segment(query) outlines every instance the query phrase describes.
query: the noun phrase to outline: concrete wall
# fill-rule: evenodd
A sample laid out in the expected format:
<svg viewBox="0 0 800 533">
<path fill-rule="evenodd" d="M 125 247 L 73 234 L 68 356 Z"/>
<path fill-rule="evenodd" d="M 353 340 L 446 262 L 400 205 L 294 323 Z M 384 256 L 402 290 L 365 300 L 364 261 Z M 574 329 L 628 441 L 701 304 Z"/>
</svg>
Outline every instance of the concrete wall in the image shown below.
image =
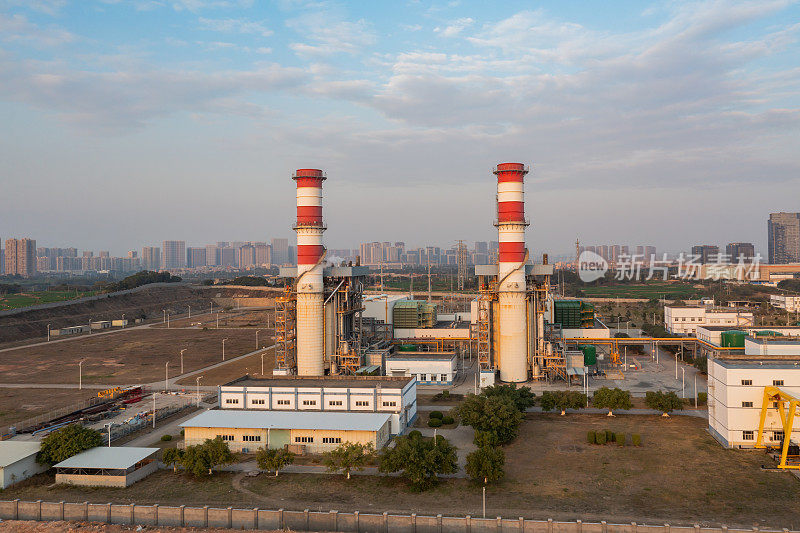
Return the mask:
<svg viewBox="0 0 800 533">
<path fill-rule="evenodd" d="M 0 519 L 13 520 L 58 521 L 62 520 L 91 521 L 132 525 L 273 530 L 358 532 L 429 533 L 739 533 L 752 533 L 753 530 L 740 530 L 724 527 L 676 527 L 668 525 L 641 525 L 634 522 L 628 524 L 572 522 L 561 522 L 515 518 L 486 518 L 409 515 L 346 513 L 335 511 L 327 512 L 221 508 L 203 507 L 199 508 L 128 504 L 43 502 L 14 501 L 0 501 Z M 799 533 L 785 529 L 774 533 Z M 759 533 L 773 533 L 771 530 L 759 529 Z"/>
</svg>

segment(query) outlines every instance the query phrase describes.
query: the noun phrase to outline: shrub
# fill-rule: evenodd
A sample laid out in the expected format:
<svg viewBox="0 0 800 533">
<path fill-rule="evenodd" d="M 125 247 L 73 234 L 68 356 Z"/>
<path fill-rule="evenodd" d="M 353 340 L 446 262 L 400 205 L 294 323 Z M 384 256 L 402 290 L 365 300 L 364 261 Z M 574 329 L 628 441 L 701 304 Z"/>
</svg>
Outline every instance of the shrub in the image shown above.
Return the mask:
<svg viewBox="0 0 800 533">
<path fill-rule="evenodd" d="M 641 436 L 638 434 L 633 434 L 632 437 L 632 442 L 633 446 L 641 446 Z"/>
<path fill-rule="evenodd" d="M 428 422 L 428 426 L 431 427 L 436 428 L 442 426 L 442 419 L 438 418 L 430 418 Z"/>
<path fill-rule="evenodd" d="M 625 446 L 626 438 L 626 437 L 625 433 L 616 433 L 615 436 L 615 442 L 620 446 Z"/>
<path fill-rule="evenodd" d="M 595 444 L 596 442 L 596 432 L 594 431 L 589 431 L 587 434 L 587 442 L 590 444 Z"/>
<path fill-rule="evenodd" d="M 647 391 L 646 394 L 646 404 L 649 408 L 661 411 L 666 416 L 673 410 L 683 408 L 683 401 L 677 396 L 675 392 Z"/>
<path fill-rule="evenodd" d="M 435 418 L 442 419 L 444 415 L 443 414 L 441 411 L 433 411 L 429 414 L 429 418 L 433 419 Z"/>
<path fill-rule="evenodd" d="M 441 392 L 442 398 L 445 399 L 449 398 L 450 394 L 450 392 L 449 390 L 445 390 Z"/>
<path fill-rule="evenodd" d="M 444 416 L 442 419 L 442 424 L 445 425 L 450 425 L 455 423 L 455 421 L 453 417 L 448 415 L 449 416 Z"/>
<path fill-rule="evenodd" d="M 172 440 L 173 436 L 169 434 L 165 434 L 161 436 L 160 440 L 165 442 L 170 441 Z"/>
<path fill-rule="evenodd" d="M 611 432 L 613 431 L 607 429 L 606 431 L 605 429 L 605 438 L 606 442 L 614 442 L 614 432 Z"/>
<path fill-rule="evenodd" d="M 595 442 L 599 445 L 604 445 L 607 441 L 607 439 L 606 432 L 602 431 L 596 433 Z"/>
<path fill-rule="evenodd" d="M 708 396 L 706 392 L 699 392 L 697 396 L 698 402 L 698 404 L 704 405 L 707 404 Z"/>
<path fill-rule="evenodd" d="M 183 429 L 180 430 L 180 435 L 183 436 L 184 436 L 185 432 L 185 430 Z"/>
<path fill-rule="evenodd" d="M 409 432 L 408 437 L 413 439 L 414 438 L 420 438 L 422 437 L 422 433 L 420 431 L 416 430 L 411 430 L 413 431 Z"/>
</svg>

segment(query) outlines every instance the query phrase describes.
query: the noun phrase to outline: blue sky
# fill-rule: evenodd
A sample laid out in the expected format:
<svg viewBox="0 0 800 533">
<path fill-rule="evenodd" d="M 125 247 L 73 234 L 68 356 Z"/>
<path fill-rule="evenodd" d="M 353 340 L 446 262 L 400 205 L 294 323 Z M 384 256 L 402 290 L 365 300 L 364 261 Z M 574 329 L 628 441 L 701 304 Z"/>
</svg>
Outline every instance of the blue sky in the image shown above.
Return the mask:
<svg viewBox="0 0 800 533">
<path fill-rule="evenodd" d="M 732 2 L 330 2 L 230 0 L 0 0 L 0 172 L 4 201 L 0 216 L 0 237 L 31 235 L 42 245 L 70 245 L 121 252 L 170 238 L 194 243 L 290 236 L 294 199 L 290 174 L 294 168 L 315 167 L 327 170 L 325 214 L 329 247 L 353 246 L 368 240 L 404 240 L 410 244 L 493 238 L 494 163 L 517 160 L 534 166 L 527 183 L 527 209 L 532 221 L 527 243 L 535 252 L 567 253 L 576 237 L 587 243 L 650 243 L 675 252 L 699 242 L 753 241 L 764 251 L 768 212 L 800 209 L 800 7 L 790 1 Z"/>
</svg>

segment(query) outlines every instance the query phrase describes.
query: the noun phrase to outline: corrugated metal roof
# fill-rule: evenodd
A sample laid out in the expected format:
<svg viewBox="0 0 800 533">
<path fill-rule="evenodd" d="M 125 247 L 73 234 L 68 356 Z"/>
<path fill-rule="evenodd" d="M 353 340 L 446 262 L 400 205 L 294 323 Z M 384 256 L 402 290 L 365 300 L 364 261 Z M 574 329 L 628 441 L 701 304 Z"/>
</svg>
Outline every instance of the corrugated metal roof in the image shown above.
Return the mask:
<svg viewBox="0 0 800 533">
<path fill-rule="evenodd" d="M 157 448 L 128 447 L 96 447 L 69 458 L 55 465 L 56 468 L 87 468 L 110 469 L 125 469 L 148 457 L 161 449 Z"/>
<path fill-rule="evenodd" d="M 6 467 L 33 454 L 37 453 L 40 448 L 40 443 L 35 441 L 2 441 L 0 444 L 0 468 Z"/>
<path fill-rule="evenodd" d="M 317 411 L 277 411 L 237 410 L 225 409 L 223 410 L 209 410 L 181 424 L 181 427 L 264 429 L 343 430 L 368 431 L 378 431 L 390 418 L 390 414 L 384 413 L 364 413 Z"/>
</svg>

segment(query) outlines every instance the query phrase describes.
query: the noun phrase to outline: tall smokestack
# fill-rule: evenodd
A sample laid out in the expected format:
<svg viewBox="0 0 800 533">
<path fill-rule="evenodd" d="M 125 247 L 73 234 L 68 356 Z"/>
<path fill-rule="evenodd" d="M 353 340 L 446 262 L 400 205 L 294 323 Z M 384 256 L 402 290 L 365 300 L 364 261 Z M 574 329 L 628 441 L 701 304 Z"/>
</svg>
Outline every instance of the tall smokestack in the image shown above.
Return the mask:
<svg viewBox="0 0 800 533">
<path fill-rule="evenodd" d="M 325 230 L 322 215 L 322 183 L 326 178 L 323 171 L 316 169 L 297 169 L 293 177 L 297 184 L 297 221 L 294 228 L 297 235 L 297 317 L 296 321 L 297 335 L 297 373 L 302 376 L 320 376 L 324 374 L 323 313 L 323 252 L 322 235 Z"/>
<path fill-rule="evenodd" d="M 526 382 L 528 375 L 526 307 L 525 249 L 525 229 L 527 225 L 524 214 L 524 178 L 528 171 L 522 163 L 503 163 L 496 166 L 494 173 L 497 177 L 497 221 L 499 246 L 498 269 L 499 337 L 497 364 L 500 371 L 500 380 L 506 382 Z"/>
</svg>

